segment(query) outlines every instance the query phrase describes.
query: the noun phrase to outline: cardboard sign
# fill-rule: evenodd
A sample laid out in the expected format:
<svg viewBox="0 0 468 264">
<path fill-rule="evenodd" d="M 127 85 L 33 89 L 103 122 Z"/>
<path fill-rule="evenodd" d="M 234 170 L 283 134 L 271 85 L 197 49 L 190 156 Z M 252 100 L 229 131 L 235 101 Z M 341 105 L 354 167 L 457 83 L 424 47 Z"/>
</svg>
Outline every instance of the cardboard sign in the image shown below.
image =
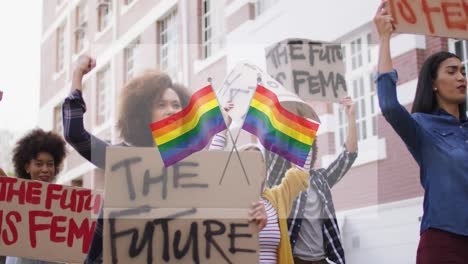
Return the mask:
<svg viewBox="0 0 468 264">
<path fill-rule="evenodd" d="M 468 0 L 389 0 L 387 10 L 389 8 L 393 18 L 396 29 L 396 32 L 421 34 L 444 37 L 449 37 L 463 39 L 468 39 Z"/>
<path fill-rule="evenodd" d="M 285 87 L 294 92 L 304 99 L 331 102 L 337 102 L 347 94 L 347 90 L 345 78 L 345 68 L 343 58 L 342 48 L 340 44 L 333 44 L 302 39 L 287 39 L 265 49 L 266 50 L 267 72 Z"/>
<path fill-rule="evenodd" d="M 231 72 L 226 77 L 221 88 L 215 91 L 219 100 L 221 105 L 226 105 L 226 102 L 231 101 L 234 103 L 234 108 L 230 110 L 229 114 L 233 120 L 233 123 L 242 124 L 244 117 L 248 110 L 250 102 L 257 85 L 257 78 L 260 77 L 262 85 L 274 92 L 277 95 L 280 102 L 291 101 L 305 104 L 305 102 L 294 93 L 286 89 L 279 83 L 258 67 L 248 62 L 242 62 L 237 64 Z"/>
<path fill-rule="evenodd" d="M 259 152 L 248 152 L 240 153 L 243 167 L 237 158 L 231 158 L 231 162 L 225 166 L 230 152 L 218 151 L 200 151 L 166 169 L 156 148 L 107 148 L 106 191 L 104 215 L 104 263 L 258 263 L 258 235 L 253 224 L 248 223 L 248 211 L 251 203 L 259 200 L 262 178 L 261 172 L 262 160 Z M 245 178 L 243 171 L 249 172 Z"/>
<path fill-rule="evenodd" d="M 23 257 L 27 258 L 61 262 L 82 263 L 85 258 L 92 240 L 97 215 L 102 202 L 102 195 L 87 189 L 45 183 L 37 181 L 25 180 L 8 177 L 0 177 L 0 255 Z"/>
</svg>

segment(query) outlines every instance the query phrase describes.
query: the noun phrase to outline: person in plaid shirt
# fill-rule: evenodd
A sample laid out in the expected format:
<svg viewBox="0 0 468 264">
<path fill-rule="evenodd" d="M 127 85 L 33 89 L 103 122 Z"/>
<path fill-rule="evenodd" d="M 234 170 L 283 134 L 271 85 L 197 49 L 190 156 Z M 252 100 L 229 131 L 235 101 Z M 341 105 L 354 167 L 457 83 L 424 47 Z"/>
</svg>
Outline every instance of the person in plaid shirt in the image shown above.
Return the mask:
<svg viewBox="0 0 468 264">
<path fill-rule="evenodd" d="M 160 72 L 147 72 L 130 80 L 122 90 L 117 126 L 124 141 L 117 146 L 138 146 L 151 147 L 155 145 L 148 125 L 153 122 L 176 113 L 188 104 L 190 95 L 186 88 L 173 83 L 168 75 Z M 67 142 L 83 157 L 101 169 L 105 169 L 105 160 L 106 148 L 112 145 L 102 140 L 89 133 L 84 127 L 83 117 L 86 110 L 86 105 L 82 95 L 82 78 L 96 66 L 96 62 L 93 58 L 84 55 L 79 58 L 73 73 L 72 90 L 70 94 L 65 100 L 62 106 L 64 136 Z M 98 219 L 90 248 L 85 263 L 102 263 L 102 239 L 103 223 L 102 212 Z"/>
<path fill-rule="evenodd" d="M 316 158 L 317 149 L 315 141 L 312 149 L 313 157 L 310 166 L 310 186 L 306 192 L 302 192 L 296 200 L 294 204 L 288 220 L 288 228 L 295 261 L 296 264 L 300 264 L 304 263 L 311 264 L 327 264 L 327 260 L 339 264 L 345 264 L 345 256 L 340 237 L 340 231 L 337 222 L 331 192 L 331 188 L 342 179 L 342 178 L 351 167 L 357 157 L 357 137 L 356 122 L 354 104 L 350 97 L 346 97 L 339 102 L 343 105 L 348 119 L 348 131 L 344 149 L 335 160 L 327 168 L 313 169 Z M 287 171 L 291 166 L 289 162 L 273 153 L 267 154 L 267 185 L 271 187 L 279 184 Z M 307 118 L 318 120 L 316 113 L 307 113 L 302 109 L 297 109 L 296 113 Z M 286 107 L 290 108 L 288 105 L 281 103 Z"/>
<path fill-rule="evenodd" d="M 190 95 L 187 89 L 181 85 L 173 83 L 167 74 L 159 72 L 150 71 L 132 79 L 122 90 L 117 123 L 117 127 L 124 141 L 116 146 L 131 146 L 154 147 L 154 140 L 148 125 L 174 114 L 187 106 L 190 99 Z M 64 136 L 67 142 L 86 159 L 101 169 L 105 168 L 106 147 L 113 146 L 91 134 L 84 128 L 83 116 L 86 110 L 86 105 L 82 95 L 82 82 L 83 76 L 92 70 L 96 65 L 95 59 L 85 56 L 81 56 L 73 73 L 72 90 L 70 94 L 65 100 L 62 106 Z M 102 211 L 97 221 L 93 238 L 87 257 L 84 263 L 89 264 L 102 263 L 102 240 L 103 224 Z M 249 214 L 250 220 L 255 222 L 260 230 L 266 225 L 266 214 L 263 203 L 259 202 L 252 204 Z"/>
</svg>

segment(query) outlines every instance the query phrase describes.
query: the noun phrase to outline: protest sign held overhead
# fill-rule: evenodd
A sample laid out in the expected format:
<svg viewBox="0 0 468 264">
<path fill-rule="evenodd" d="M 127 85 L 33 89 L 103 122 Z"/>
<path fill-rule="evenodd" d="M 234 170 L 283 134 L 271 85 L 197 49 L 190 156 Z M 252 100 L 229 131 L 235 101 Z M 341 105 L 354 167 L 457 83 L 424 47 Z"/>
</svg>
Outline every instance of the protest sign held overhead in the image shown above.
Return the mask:
<svg viewBox="0 0 468 264">
<path fill-rule="evenodd" d="M 85 189 L 41 182 L 7 177 L 0 177 L 0 255 L 23 257 L 27 258 L 61 262 L 81 263 L 85 258 L 92 240 L 93 234 L 95 228 L 97 215 L 102 202 L 101 194 Z"/>
<path fill-rule="evenodd" d="M 405 33 L 411 33 L 453 38 L 468 39 L 468 0 L 389 0 L 386 8 L 389 10 L 393 18 L 396 32 Z"/>
<path fill-rule="evenodd" d="M 258 234 L 253 224 L 247 222 L 249 206 L 260 198 L 261 181 L 260 168 L 262 161 L 259 152 L 241 152 L 242 166 L 237 158 L 226 164 L 230 152 L 218 151 L 200 151 L 166 168 L 155 148 L 112 148 L 107 151 L 106 177 L 113 180 L 106 181 L 106 200 L 104 212 L 104 263 L 258 263 Z M 248 179 L 242 176 L 244 172 L 249 172 Z M 226 173 L 221 181 L 224 170 Z"/>
<path fill-rule="evenodd" d="M 249 103 L 255 91 L 257 84 L 257 79 L 260 78 L 262 83 L 277 95 L 279 102 L 289 101 L 307 104 L 293 92 L 288 90 L 261 69 L 253 64 L 248 62 L 239 62 L 227 76 L 224 81 L 222 86 L 218 89 L 214 88 L 221 105 L 224 106 L 229 101 L 233 102 L 234 108 L 228 112 L 229 114 L 233 121 L 233 122 L 241 125 L 249 107 Z"/>
<path fill-rule="evenodd" d="M 342 46 L 338 44 L 320 42 L 303 39 L 286 39 L 267 48 L 266 53 L 267 70 L 269 74 L 289 90 L 293 91 L 305 100 L 313 100 L 331 102 L 337 102 L 347 94 L 347 90 L 345 78 L 345 67 L 343 61 Z"/>
</svg>

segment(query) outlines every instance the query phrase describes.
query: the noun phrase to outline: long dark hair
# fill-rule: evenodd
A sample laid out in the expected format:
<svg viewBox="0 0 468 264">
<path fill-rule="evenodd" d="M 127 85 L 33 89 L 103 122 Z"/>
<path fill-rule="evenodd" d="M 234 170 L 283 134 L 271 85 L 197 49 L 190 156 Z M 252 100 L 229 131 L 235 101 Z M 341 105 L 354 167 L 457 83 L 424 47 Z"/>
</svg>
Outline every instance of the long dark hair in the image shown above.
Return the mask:
<svg viewBox="0 0 468 264">
<path fill-rule="evenodd" d="M 420 71 L 418 81 L 416 93 L 411 112 L 414 113 L 418 112 L 423 113 L 431 113 L 439 107 L 437 102 L 435 93 L 433 89 L 433 81 L 437 79 L 437 74 L 440 64 L 444 61 L 450 58 L 456 58 L 460 59 L 458 56 L 452 53 L 443 51 L 432 54 L 424 63 Z M 460 118 L 466 118 L 466 103 L 460 103 L 459 106 Z"/>
</svg>

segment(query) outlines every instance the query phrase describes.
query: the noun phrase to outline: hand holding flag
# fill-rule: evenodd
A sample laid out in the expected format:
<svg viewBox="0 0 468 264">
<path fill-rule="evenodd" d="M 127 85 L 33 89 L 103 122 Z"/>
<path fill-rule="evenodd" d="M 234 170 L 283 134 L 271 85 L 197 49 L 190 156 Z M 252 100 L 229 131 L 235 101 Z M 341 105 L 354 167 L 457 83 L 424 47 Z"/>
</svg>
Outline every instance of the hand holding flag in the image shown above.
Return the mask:
<svg viewBox="0 0 468 264">
<path fill-rule="evenodd" d="M 289 161 L 301 167 L 305 166 L 310 151 L 320 124 L 306 119 L 290 112 L 281 106 L 276 95 L 265 87 L 258 85 L 254 94 L 242 128 L 247 131 L 257 136 L 262 145 L 268 150 L 277 154 Z"/>
<path fill-rule="evenodd" d="M 209 85 L 193 94 L 187 107 L 175 114 L 150 125 L 154 139 L 166 167 L 171 165 L 204 148 L 215 134 L 227 129 L 218 101 L 211 85 Z"/>
</svg>

